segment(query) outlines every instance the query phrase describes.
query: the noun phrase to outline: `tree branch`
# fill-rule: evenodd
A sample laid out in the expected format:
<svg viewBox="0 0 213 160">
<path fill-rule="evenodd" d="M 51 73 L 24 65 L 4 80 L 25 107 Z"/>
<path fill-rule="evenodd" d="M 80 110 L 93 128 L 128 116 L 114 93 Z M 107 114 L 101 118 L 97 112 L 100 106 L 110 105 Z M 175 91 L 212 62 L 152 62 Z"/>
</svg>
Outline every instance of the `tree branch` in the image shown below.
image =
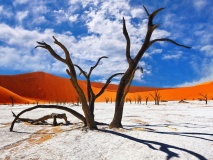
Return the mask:
<svg viewBox="0 0 213 160">
<path fill-rule="evenodd" d="M 132 59 L 130 55 L 130 49 L 131 45 L 130 38 L 127 31 L 126 27 L 126 23 L 124 17 L 123 19 L 123 35 L 125 36 L 126 42 L 126 57 L 129 64 L 132 62 Z"/>
<path fill-rule="evenodd" d="M 145 6 L 143 6 L 147 14 L 149 21 L 148 22 L 148 26 L 153 26 L 153 20 L 156 15 L 161 11 L 166 8 L 160 8 L 155 11 L 151 14 L 149 14 Z"/>
<path fill-rule="evenodd" d="M 53 50 L 51 46 L 44 42 L 38 42 L 38 41 L 36 42 L 40 45 L 38 45 L 34 48 L 39 48 L 37 47 L 43 48 L 49 51 L 51 55 L 57 59 L 58 60 L 66 64 L 66 60 L 61 57 Z"/>
<path fill-rule="evenodd" d="M 98 65 L 101 60 L 101 59 L 105 58 L 109 58 L 107 56 L 103 56 L 101 57 L 100 57 L 94 66 L 90 68 L 90 70 L 88 75 L 90 78 L 90 76 L 92 72 Z"/>
<path fill-rule="evenodd" d="M 53 36 L 52 36 L 54 40 L 54 43 L 61 47 L 65 54 L 66 59 L 66 63 L 70 69 L 70 70 L 73 75 L 75 79 L 76 77 L 76 72 L 74 68 L 74 66 L 70 57 L 70 54 L 66 47 Z"/>
<path fill-rule="evenodd" d="M 98 98 L 105 90 L 110 83 L 112 78 L 116 77 L 114 76 L 125 74 L 123 73 L 117 73 L 113 75 L 108 78 L 104 86 L 103 87 L 95 97 L 96 98 Z"/>
<path fill-rule="evenodd" d="M 138 63 L 145 52 L 150 46 L 150 41 L 153 31 L 160 25 L 158 24 L 153 25 L 153 20 L 156 15 L 162 10 L 165 8 L 160 8 L 150 14 L 149 15 L 148 11 L 145 6 L 143 6 L 147 14 L 148 18 L 147 30 L 145 39 L 143 45 L 142 44 L 141 48 L 138 53 L 134 59 L 134 62 L 137 64 Z"/>
<path fill-rule="evenodd" d="M 148 17 L 149 17 L 150 14 L 149 13 L 145 6 L 143 5 L 144 10 L 145 10 Z"/>
<path fill-rule="evenodd" d="M 87 80 L 88 78 L 87 72 L 86 72 L 79 66 L 75 64 L 73 65 L 78 68 L 80 71 L 79 77 L 82 73 Z"/>
<path fill-rule="evenodd" d="M 91 97 L 90 99 L 91 93 L 93 97 L 94 95 L 94 93 L 92 89 L 90 79 L 90 75 L 86 75 L 88 74 L 79 66 L 77 65 L 73 65 L 75 66 L 80 70 L 80 74 L 78 75 L 83 74 L 87 81 L 87 91 L 88 101 L 90 101 Z"/>
<path fill-rule="evenodd" d="M 88 93 L 88 97 L 89 103 L 94 97 L 95 99 L 95 95 L 92 89 L 91 83 L 90 80 L 90 76 L 92 72 L 98 65 L 101 60 L 101 59 L 105 58 L 109 58 L 107 56 L 104 56 L 100 57 L 94 66 L 90 68 L 89 74 L 87 76 L 87 93 L 88 91 L 87 95 Z"/>
<path fill-rule="evenodd" d="M 155 39 L 151 41 L 150 42 L 150 47 L 153 43 L 157 42 L 164 41 L 170 42 L 178 46 L 186 48 L 191 49 L 191 47 L 184 45 L 178 43 L 173 40 L 166 38 L 161 38 L 159 39 Z"/>
</svg>

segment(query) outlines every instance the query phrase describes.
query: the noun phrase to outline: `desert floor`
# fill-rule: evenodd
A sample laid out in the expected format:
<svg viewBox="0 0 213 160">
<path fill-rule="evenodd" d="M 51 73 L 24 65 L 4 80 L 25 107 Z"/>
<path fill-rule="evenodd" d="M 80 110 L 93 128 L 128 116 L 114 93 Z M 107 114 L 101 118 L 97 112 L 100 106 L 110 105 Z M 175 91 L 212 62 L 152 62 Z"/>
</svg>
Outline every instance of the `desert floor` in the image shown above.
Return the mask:
<svg viewBox="0 0 213 160">
<path fill-rule="evenodd" d="M 14 118 L 12 115 L 11 110 L 17 114 L 21 111 L 29 107 L 30 105 L 0 106 L 0 159 L 9 159 L 13 160 L 22 159 L 32 159 L 79 160 L 123 160 L 164 159 L 191 159 L 189 160 L 198 159 L 213 159 L 213 101 L 209 101 L 207 106 L 204 101 L 189 101 L 189 103 L 179 103 L 175 101 L 160 103 L 159 106 L 154 105 L 153 102 L 148 102 L 148 105 L 143 104 L 125 104 L 123 119 L 122 123 L 124 128 L 122 129 L 110 129 L 105 125 L 98 126 L 99 130 L 92 131 L 82 127 L 82 123 L 76 118 L 66 112 L 54 109 L 39 109 L 23 114 L 22 117 L 27 118 L 38 118 L 44 115 L 52 113 L 66 113 L 71 124 L 54 127 L 50 125 L 31 125 L 27 123 L 15 123 L 14 132 L 9 131 L 10 125 Z M 110 123 L 112 119 L 114 111 L 114 103 L 96 103 L 95 116 L 96 121 Z M 69 104 L 65 105 L 82 113 L 81 106 L 73 106 Z M 47 122 L 52 123 L 52 119 Z M 57 122 L 63 122 L 62 120 Z"/>
</svg>

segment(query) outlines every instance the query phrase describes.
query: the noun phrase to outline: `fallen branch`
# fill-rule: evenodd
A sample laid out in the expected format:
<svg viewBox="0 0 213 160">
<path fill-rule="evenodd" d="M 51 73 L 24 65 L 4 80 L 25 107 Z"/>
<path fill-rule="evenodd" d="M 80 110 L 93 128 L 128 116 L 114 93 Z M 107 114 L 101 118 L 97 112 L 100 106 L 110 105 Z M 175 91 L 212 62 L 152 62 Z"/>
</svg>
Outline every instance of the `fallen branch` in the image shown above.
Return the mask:
<svg viewBox="0 0 213 160">
<path fill-rule="evenodd" d="M 10 131 L 13 131 L 13 128 L 15 123 L 19 118 L 20 116 L 26 112 L 28 112 L 35 109 L 42 108 L 52 108 L 62 110 L 64 110 L 70 113 L 82 121 L 86 127 L 86 120 L 84 116 L 77 112 L 69 108 L 63 106 L 53 105 L 39 105 L 29 108 L 26 109 L 21 112 L 16 116 L 15 117 L 15 118 L 11 124 Z M 25 120 L 27 120 L 26 117 Z"/>
<path fill-rule="evenodd" d="M 65 113 L 63 114 L 51 113 L 53 114 L 43 116 L 43 117 L 37 119 L 23 118 L 17 118 L 17 121 L 27 122 L 33 124 L 38 124 L 40 122 L 44 123 L 42 124 L 46 123 L 45 121 L 52 118 L 54 119 L 53 122 L 53 126 L 57 126 L 57 120 L 56 122 L 57 117 L 59 119 L 64 119 L 65 123 L 68 124 L 69 122 L 67 121 L 67 117 Z M 13 112 L 12 112 L 14 117 L 17 117 L 17 115 Z"/>
</svg>

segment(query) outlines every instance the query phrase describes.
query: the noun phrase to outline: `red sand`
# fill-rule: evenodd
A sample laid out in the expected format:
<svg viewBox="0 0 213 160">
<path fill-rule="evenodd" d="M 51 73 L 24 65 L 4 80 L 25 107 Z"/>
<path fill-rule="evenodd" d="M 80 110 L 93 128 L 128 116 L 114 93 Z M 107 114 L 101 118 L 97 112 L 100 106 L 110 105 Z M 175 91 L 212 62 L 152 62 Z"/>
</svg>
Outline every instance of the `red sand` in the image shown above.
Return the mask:
<svg viewBox="0 0 213 160">
<path fill-rule="evenodd" d="M 29 99 L 22 97 L 4 88 L 0 86 L 0 103 L 6 104 L 10 103 L 11 105 L 12 101 L 13 98 L 14 99 L 14 103 L 23 103 L 21 104 L 28 103 L 32 103 L 33 101 Z M 12 97 L 12 99 L 10 98 Z"/>
<path fill-rule="evenodd" d="M 7 103 L 11 103 L 10 95 L 15 99 L 15 103 L 40 102 L 76 102 L 78 97 L 76 92 L 72 86 L 70 81 L 68 78 L 64 78 L 52 75 L 47 73 L 41 72 L 30 73 L 17 75 L 0 75 L 0 97 L 1 95 L 0 102 L 2 104 Z M 189 100 L 201 98 L 200 93 L 205 95 L 206 94 L 208 95 L 208 99 L 213 99 L 213 82 L 208 82 L 195 86 L 191 87 L 175 88 L 170 89 L 162 88 L 140 87 L 132 86 L 130 92 L 127 96 L 127 98 L 131 98 L 132 100 L 137 99 L 138 95 L 142 95 L 142 100 L 145 100 L 145 96 L 149 96 L 149 100 L 153 100 L 149 94 L 154 94 L 155 89 L 156 91 L 157 89 L 161 96 L 161 100 L 180 100 L 184 99 Z M 110 100 L 115 101 L 117 85 L 110 84 L 107 88 L 103 95 L 100 96 L 97 100 L 98 102 L 103 101 L 107 98 Z M 92 84 L 94 92 L 98 93 L 104 84 L 93 82 Z M 85 93 L 86 93 L 86 81 L 79 81 L 79 83 Z"/>
</svg>

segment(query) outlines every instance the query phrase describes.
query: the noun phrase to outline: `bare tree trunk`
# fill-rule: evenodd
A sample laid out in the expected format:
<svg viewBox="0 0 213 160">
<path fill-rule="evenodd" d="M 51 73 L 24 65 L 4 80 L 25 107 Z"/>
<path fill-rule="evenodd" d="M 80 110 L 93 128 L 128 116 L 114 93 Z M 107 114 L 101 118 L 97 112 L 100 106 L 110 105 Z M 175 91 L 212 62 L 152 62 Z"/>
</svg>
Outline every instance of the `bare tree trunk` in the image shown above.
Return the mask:
<svg viewBox="0 0 213 160">
<path fill-rule="evenodd" d="M 14 106 L 14 100 L 12 96 L 10 96 L 12 106 Z"/>
<path fill-rule="evenodd" d="M 121 128 L 123 127 L 121 123 L 123 115 L 123 110 L 125 97 L 124 99 L 123 96 L 124 98 L 125 88 L 126 87 L 130 80 L 130 76 L 131 76 L 134 69 L 132 69 L 132 72 L 129 68 L 128 72 L 125 73 L 121 79 L 120 83 L 118 87 L 116 98 L 115 104 L 115 108 L 114 117 L 112 121 L 109 126 L 109 128 Z"/>
<path fill-rule="evenodd" d="M 146 99 L 146 104 L 147 106 L 149 96 L 147 96 Z"/>
</svg>

